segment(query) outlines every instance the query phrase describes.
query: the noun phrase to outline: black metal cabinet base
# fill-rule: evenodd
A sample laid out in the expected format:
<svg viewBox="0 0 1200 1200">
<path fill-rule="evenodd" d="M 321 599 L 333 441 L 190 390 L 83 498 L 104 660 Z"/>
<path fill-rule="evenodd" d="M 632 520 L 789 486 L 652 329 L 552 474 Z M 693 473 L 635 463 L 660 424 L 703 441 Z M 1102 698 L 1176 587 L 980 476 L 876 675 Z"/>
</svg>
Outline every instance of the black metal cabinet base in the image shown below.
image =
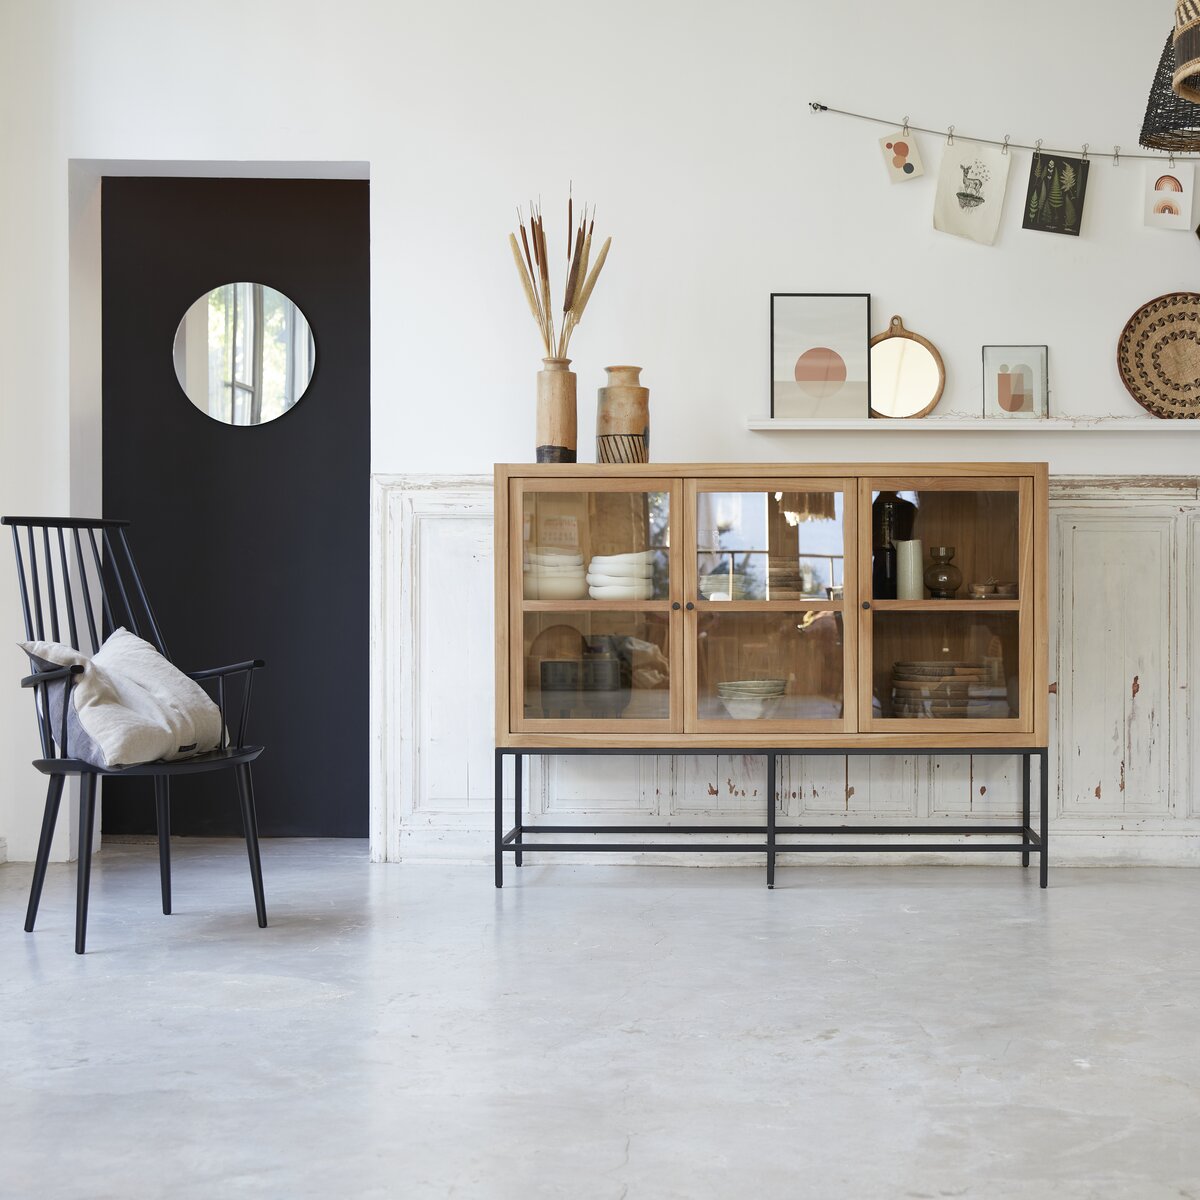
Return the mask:
<svg viewBox="0 0 1200 1200">
<path fill-rule="evenodd" d="M 779 756 L 896 754 L 896 748 L 816 748 L 748 749 L 735 747 L 672 749 L 626 748 L 496 748 L 495 753 L 495 885 L 503 887 L 504 854 L 513 854 L 516 867 L 522 866 L 526 855 L 539 851 L 556 853 L 647 852 L 762 853 L 765 857 L 768 888 L 773 888 L 778 854 L 829 852 L 846 853 L 905 852 L 1020 854 L 1022 867 L 1029 867 L 1031 853 L 1039 855 L 1040 887 L 1048 884 L 1048 752 L 1046 748 L 922 748 L 921 753 L 933 755 L 1019 755 L 1022 760 L 1022 813 L 1020 825 L 927 825 L 921 826 L 779 825 L 776 818 L 776 769 Z M 523 760 L 528 755 L 752 755 L 766 758 L 766 813 L 762 825 L 525 825 L 523 803 Z M 504 757 L 514 758 L 513 824 L 506 830 L 504 814 Z M 1036 832 L 1031 823 L 1031 761 L 1039 759 L 1039 826 Z M 611 841 L 610 837 L 665 834 L 698 836 L 699 841 Z M 981 840 L 956 844 L 928 843 L 921 838 L 966 834 Z M 702 840 L 721 835 L 751 835 L 763 840 L 747 842 L 715 842 Z M 580 835 L 603 840 L 537 842 L 544 835 Z M 829 836 L 862 838 L 853 843 L 806 840 Z M 991 838 L 1018 837 L 1018 841 L 996 843 Z M 900 842 L 876 840 L 903 836 Z"/>
</svg>

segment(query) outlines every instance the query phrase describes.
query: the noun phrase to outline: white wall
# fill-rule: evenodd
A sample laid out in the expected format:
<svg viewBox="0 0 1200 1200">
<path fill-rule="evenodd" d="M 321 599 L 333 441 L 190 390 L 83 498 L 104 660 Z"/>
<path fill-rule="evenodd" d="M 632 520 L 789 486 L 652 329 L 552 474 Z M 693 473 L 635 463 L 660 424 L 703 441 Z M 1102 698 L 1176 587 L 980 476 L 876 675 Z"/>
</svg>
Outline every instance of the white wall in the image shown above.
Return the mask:
<svg viewBox="0 0 1200 1200">
<path fill-rule="evenodd" d="M 374 472 L 476 472 L 530 456 L 537 343 L 504 242 L 518 201 L 540 194 L 555 221 L 567 181 L 599 207 L 598 229 L 615 237 L 610 263 L 575 342 L 584 448 L 604 363 L 642 362 L 652 393 L 653 450 L 657 459 L 936 458 L 1048 458 L 1056 472 L 1189 473 L 1200 432 L 1135 440 L 1111 433 L 973 435 L 762 435 L 745 431 L 744 420 L 765 410 L 769 291 L 871 291 L 878 324 L 894 311 L 941 346 L 948 372 L 946 407 L 977 406 L 982 342 L 1049 342 L 1055 408 L 1062 413 L 1138 413 L 1114 371 L 1114 342 L 1128 314 L 1154 294 L 1194 285 L 1199 252 L 1192 236 L 1145 231 L 1140 224 L 1141 166 L 1094 163 L 1082 239 L 1021 232 L 1020 197 L 1029 156 L 1018 155 L 999 245 L 989 249 L 935 234 L 930 227 L 938 139 L 920 140 L 930 178 L 904 186 L 888 184 L 871 126 L 809 113 L 809 99 L 971 132 L 1057 146 L 1135 147 L 1150 79 L 1170 23 L 1170 5 L 1004 3 L 970 8 L 913 0 L 900 10 L 808 0 L 748 0 L 742 4 L 615 0 L 600 6 L 535 0 L 519 9 L 482 0 L 422 4 L 361 0 L 209 0 L 200 25 L 194 9 L 144 0 L 0 0 L 1 173 L 0 278 L 0 510 L 94 506 L 94 485 L 84 483 L 95 423 L 86 386 L 72 410 L 69 390 L 95 369 L 68 359 L 68 160 L 369 160 L 372 180 Z M 39 802 L 28 762 L 32 732 L 26 707 L 0 687 L 0 828 L 15 859 L 31 854 Z M 0 623 L 17 629 L 11 576 L 0 589 Z"/>
</svg>

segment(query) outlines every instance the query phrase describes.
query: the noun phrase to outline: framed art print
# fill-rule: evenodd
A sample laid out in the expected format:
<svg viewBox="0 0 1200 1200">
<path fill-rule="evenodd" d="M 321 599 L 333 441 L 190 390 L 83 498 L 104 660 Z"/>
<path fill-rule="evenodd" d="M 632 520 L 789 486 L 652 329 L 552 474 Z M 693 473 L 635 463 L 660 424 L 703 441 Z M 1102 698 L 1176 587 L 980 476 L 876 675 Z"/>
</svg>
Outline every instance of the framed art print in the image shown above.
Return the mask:
<svg viewBox="0 0 1200 1200">
<path fill-rule="evenodd" d="M 1048 346 L 983 346 L 983 417 L 990 418 L 1045 419 L 1048 415 Z"/>
<path fill-rule="evenodd" d="M 832 419 L 865 418 L 869 416 L 870 378 L 870 296 L 866 294 L 771 294 L 771 417 L 777 419 Z"/>
</svg>

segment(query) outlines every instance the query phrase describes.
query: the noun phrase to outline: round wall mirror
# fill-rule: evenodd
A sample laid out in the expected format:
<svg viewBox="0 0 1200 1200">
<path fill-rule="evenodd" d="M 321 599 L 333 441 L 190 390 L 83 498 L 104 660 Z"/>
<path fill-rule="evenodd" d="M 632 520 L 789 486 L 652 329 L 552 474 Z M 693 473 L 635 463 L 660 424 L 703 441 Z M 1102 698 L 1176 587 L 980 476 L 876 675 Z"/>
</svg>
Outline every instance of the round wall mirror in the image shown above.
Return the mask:
<svg viewBox="0 0 1200 1200">
<path fill-rule="evenodd" d="M 307 319 L 294 302 L 278 290 L 259 283 L 239 282 L 220 286 L 199 297 L 185 312 L 175 335 L 173 356 L 176 376 L 189 400 L 210 418 L 235 426 L 260 425 L 279 418 L 297 403 L 309 385 L 315 369 L 315 342 Z"/>
<path fill-rule="evenodd" d="M 872 417 L 891 418 L 917 418 L 926 416 L 938 403 L 944 390 L 945 374 L 943 361 L 936 347 L 925 338 L 906 329 L 900 316 L 892 316 L 888 330 L 872 338 L 870 343 L 871 369 L 870 407 Z"/>
</svg>

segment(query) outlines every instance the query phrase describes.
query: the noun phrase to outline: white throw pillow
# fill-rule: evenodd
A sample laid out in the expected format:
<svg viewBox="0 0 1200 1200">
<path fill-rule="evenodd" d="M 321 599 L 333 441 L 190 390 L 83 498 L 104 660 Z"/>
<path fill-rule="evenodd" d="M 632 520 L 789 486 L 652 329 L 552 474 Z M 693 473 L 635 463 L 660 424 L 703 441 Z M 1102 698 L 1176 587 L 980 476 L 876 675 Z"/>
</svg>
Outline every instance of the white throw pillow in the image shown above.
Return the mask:
<svg viewBox="0 0 1200 1200">
<path fill-rule="evenodd" d="M 71 756 L 108 769 L 144 763 L 186 758 L 217 748 L 221 738 L 220 710 L 200 685 L 169 663 L 153 646 L 122 628 L 114 631 L 92 659 L 66 645 L 48 642 L 20 642 L 21 647 L 39 666 L 84 666 L 72 688 L 68 721 L 67 748 Z M 50 687 L 50 718 L 56 742 L 61 729 L 64 684 Z"/>
</svg>

